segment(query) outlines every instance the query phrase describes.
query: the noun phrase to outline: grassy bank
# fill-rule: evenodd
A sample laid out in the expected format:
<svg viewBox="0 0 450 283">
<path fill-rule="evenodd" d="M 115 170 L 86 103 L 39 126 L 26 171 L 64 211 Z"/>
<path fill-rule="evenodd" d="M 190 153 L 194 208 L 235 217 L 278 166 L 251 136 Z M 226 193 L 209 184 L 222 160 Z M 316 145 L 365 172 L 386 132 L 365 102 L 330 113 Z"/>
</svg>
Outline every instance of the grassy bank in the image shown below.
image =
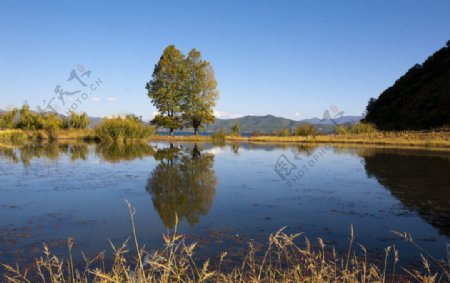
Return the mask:
<svg viewBox="0 0 450 283">
<path fill-rule="evenodd" d="M 422 250 L 407 233 L 395 233 L 424 254 L 420 256 L 423 266 L 416 270 L 412 270 L 399 266 L 399 253 L 394 245 L 386 247 L 384 257 L 379 263 L 370 262 L 367 248 L 355 244 L 355 234 L 351 228 L 348 251 L 338 254 L 334 248 L 326 245 L 320 237 L 312 243 L 302 234 L 288 234 L 282 229 L 270 236 L 265 248 L 259 249 L 256 244 L 250 241 L 247 254 L 233 267 L 227 267 L 227 252 L 222 252 L 215 261 L 206 260 L 202 263 L 195 257 L 196 243 L 187 243 L 186 238 L 175 231 L 170 234 L 163 235 L 165 246 L 160 250 L 149 252 L 143 249 L 138 242 L 134 222 L 134 210 L 130 205 L 132 238 L 130 245 L 136 252 L 130 257 L 127 243 L 117 247 L 110 243 L 115 254 L 108 260 L 104 251 L 92 259 L 85 258 L 85 264 L 78 266 L 72 261 L 74 239 L 68 239 L 69 258 L 65 259 L 58 258 L 44 245 L 44 255 L 35 261 L 34 267 L 28 270 L 3 264 L 6 271 L 3 278 L 10 282 L 388 282 L 442 282 L 450 280 L 449 273 L 449 262 L 437 260 Z"/>
<path fill-rule="evenodd" d="M 380 132 L 359 134 L 326 135 L 304 136 L 262 136 L 246 137 L 234 135 L 227 135 L 223 137 L 223 141 L 238 142 L 282 143 L 331 143 L 354 144 L 381 145 L 389 145 L 410 146 L 423 147 L 450 148 L 450 132 Z M 0 141 L 4 142 L 11 141 L 15 142 L 22 141 L 40 139 L 47 140 L 48 136 L 47 132 L 42 130 L 33 131 L 15 130 L 0 130 Z M 210 136 L 174 136 L 152 135 L 148 137 L 151 133 L 143 135 L 134 134 L 133 138 L 139 137 L 140 140 L 161 141 L 207 142 L 215 140 Z M 61 140 L 93 140 L 102 138 L 98 133 L 91 129 L 80 129 L 62 130 L 57 130 L 57 137 Z M 108 135 L 113 136 L 113 134 L 108 133 Z"/>
<path fill-rule="evenodd" d="M 334 135 L 300 136 L 279 137 L 269 136 L 248 137 L 248 141 L 269 142 L 301 142 L 324 143 L 344 143 L 365 144 L 388 145 L 420 146 L 429 147 L 450 147 L 450 132 L 375 132 L 377 133 L 356 134 Z"/>
<path fill-rule="evenodd" d="M 18 143 L 30 141 L 46 141 L 50 139 L 48 132 L 43 130 L 27 130 L 13 129 L 11 130 L 0 130 L 0 141 L 6 143 L 10 142 L 14 143 Z M 62 140 L 79 140 L 94 139 L 95 137 L 94 131 L 91 129 L 78 129 L 64 130 L 60 129 L 56 131 L 56 135 L 57 139 Z"/>
<path fill-rule="evenodd" d="M 185 142 L 193 141 L 191 142 L 201 141 L 208 142 L 212 140 L 210 136 L 200 136 L 202 135 L 194 136 L 195 135 L 189 136 L 178 136 L 160 135 L 153 135 L 149 137 L 149 140 L 154 141 L 187 141 Z"/>
<path fill-rule="evenodd" d="M 420 146 L 425 147 L 450 147 L 450 132 L 374 132 L 376 133 L 354 134 L 330 135 L 300 136 L 262 136 L 246 137 L 233 135 L 233 136 L 228 135 L 224 137 L 225 141 L 238 142 L 256 142 L 279 143 L 340 143 L 361 144 L 384 145 Z M 211 141 L 213 138 L 206 136 L 151 136 L 149 140 L 171 141 Z"/>
</svg>

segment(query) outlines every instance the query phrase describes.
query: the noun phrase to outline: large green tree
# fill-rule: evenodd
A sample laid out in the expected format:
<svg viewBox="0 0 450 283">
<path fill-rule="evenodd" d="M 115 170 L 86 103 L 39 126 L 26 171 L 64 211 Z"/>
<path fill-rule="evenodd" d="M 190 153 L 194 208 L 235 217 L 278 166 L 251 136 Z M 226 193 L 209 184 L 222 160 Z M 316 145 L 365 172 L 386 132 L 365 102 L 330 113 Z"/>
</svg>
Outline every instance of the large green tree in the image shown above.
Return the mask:
<svg viewBox="0 0 450 283">
<path fill-rule="evenodd" d="M 159 113 L 153 120 L 152 123 L 158 126 L 170 129 L 171 135 L 173 135 L 174 130 L 182 127 L 181 107 L 185 90 L 186 73 L 185 68 L 185 58 L 181 51 L 177 49 L 174 45 L 169 45 L 164 51 L 159 61 L 156 65 L 153 72 L 152 79 L 147 83 L 146 87 L 148 91 L 148 95 L 151 99 L 153 104 L 157 109 Z"/>
<path fill-rule="evenodd" d="M 197 49 L 192 49 L 185 60 L 185 66 L 187 75 L 186 84 L 184 88 L 186 92 L 183 98 L 182 110 L 183 114 L 183 119 L 188 125 L 193 127 L 196 135 L 198 134 L 198 130 L 202 125 L 215 122 L 213 108 L 216 104 L 219 94 L 217 90 L 217 83 L 213 69 L 210 63 L 201 59 L 201 54 Z"/>
</svg>

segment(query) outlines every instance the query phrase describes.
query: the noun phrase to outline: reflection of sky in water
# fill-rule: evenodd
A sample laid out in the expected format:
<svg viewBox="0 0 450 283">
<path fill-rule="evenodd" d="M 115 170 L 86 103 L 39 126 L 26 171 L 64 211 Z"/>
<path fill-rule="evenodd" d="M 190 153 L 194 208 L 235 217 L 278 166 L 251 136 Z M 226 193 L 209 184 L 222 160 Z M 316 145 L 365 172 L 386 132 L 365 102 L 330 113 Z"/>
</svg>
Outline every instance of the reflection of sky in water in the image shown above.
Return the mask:
<svg viewBox="0 0 450 283">
<path fill-rule="evenodd" d="M 208 238 L 212 231 L 221 231 L 226 235 L 238 235 L 243 239 L 262 239 L 282 226 L 288 226 L 288 232 L 305 232 L 311 240 L 319 237 L 343 250 L 347 247 L 350 224 L 354 225 L 357 241 L 373 251 L 394 243 L 399 246 L 401 259 L 417 258 L 418 253 L 409 245 L 395 240 L 390 230 L 409 231 L 430 253 L 445 258 L 445 244 L 448 240 L 448 231 L 439 226 L 449 222 L 448 211 L 443 211 L 437 223 L 425 213 L 434 213 L 403 192 L 415 189 L 410 187 L 402 191 L 401 177 L 382 172 L 393 168 L 381 166 L 379 158 L 394 156 L 401 166 L 413 162 L 418 166 L 429 167 L 444 162 L 444 166 L 416 174 L 418 184 L 428 184 L 431 188 L 438 183 L 442 188 L 439 198 L 444 204 L 450 201 L 450 181 L 442 171 L 449 168 L 448 153 L 352 148 L 330 149 L 290 188 L 273 170 L 277 158 L 283 153 L 300 168 L 322 148 L 308 148 L 297 151 L 301 160 L 294 159 L 294 150 L 286 146 L 238 144 L 219 147 L 205 144 L 198 146 L 202 156 L 213 153 L 212 171 L 218 179 L 211 205 L 203 204 L 198 214 L 198 224 L 190 225 L 183 217 L 179 228 L 181 232 Z M 129 215 L 123 199 L 128 199 L 137 208 L 136 221 L 140 240 L 152 249 L 161 245 L 161 234 L 167 230 L 153 204 L 157 193 L 149 194 L 146 190 L 151 176 L 164 157 L 156 157 L 159 149 L 167 148 L 169 144 L 153 143 L 151 148 L 96 148 L 92 146 L 75 150 L 64 148 L 48 157 L 40 150 L 40 158 L 31 158 L 27 167 L 19 160 L 28 157 L 18 150 L 14 151 L 19 158 L 15 161 L 2 152 L 0 163 L 2 169 L 0 187 L 0 260 L 9 261 L 14 253 L 29 247 L 40 247 L 40 242 L 57 242 L 71 236 L 76 238 L 78 249 L 86 251 L 91 255 L 108 247 L 107 238 L 119 244 L 130 235 Z M 196 172 L 189 158 L 193 144 L 182 144 L 185 160 L 180 162 L 185 174 Z M 199 253 L 217 255 L 216 250 L 228 249 L 228 245 L 211 241 Z M 171 198 L 162 195 L 162 207 L 170 207 Z M 428 202 L 437 201 L 430 190 Z M 188 214 L 189 205 L 182 210 Z M 402 170 L 395 174 L 405 174 Z"/>
</svg>

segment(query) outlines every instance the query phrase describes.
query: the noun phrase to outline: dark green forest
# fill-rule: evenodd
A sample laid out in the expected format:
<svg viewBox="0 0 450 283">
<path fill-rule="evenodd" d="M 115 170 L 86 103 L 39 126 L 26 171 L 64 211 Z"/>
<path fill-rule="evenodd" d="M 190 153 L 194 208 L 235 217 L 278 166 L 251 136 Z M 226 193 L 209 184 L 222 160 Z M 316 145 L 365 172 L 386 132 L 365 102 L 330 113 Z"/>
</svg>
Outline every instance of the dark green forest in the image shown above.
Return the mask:
<svg viewBox="0 0 450 283">
<path fill-rule="evenodd" d="M 381 94 L 378 99 L 370 99 L 367 108 L 367 114 L 365 118 L 365 122 L 374 123 L 380 130 L 424 130 L 438 128 L 450 125 L 450 41 L 448 41 L 445 47 L 439 50 L 431 56 L 422 64 L 417 64 L 409 70 L 390 87 Z"/>
</svg>

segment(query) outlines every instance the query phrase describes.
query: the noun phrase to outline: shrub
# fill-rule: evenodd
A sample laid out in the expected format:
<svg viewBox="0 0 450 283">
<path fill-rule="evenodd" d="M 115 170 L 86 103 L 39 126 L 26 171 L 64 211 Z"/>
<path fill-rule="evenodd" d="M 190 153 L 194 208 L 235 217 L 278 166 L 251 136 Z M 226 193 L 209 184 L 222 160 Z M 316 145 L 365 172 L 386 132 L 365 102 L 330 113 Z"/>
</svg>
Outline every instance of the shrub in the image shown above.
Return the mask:
<svg viewBox="0 0 450 283">
<path fill-rule="evenodd" d="M 31 112 L 29 106 L 25 103 L 19 111 L 19 119 L 16 127 L 25 130 L 38 130 L 43 129 L 43 126 L 44 122 L 40 114 Z"/>
<path fill-rule="evenodd" d="M 374 124 L 366 123 L 355 123 L 357 124 L 353 124 L 350 128 L 351 133 L 354 134 L 373 133 L 378 132 L 378 131 L 375 125 Z"/>
<path fill-rule="evenodd" d="M 212 135 L 213 142 L 218 143 L 224 143 L 225 141 L 225 132 L 223 128 L 220 128 L 219 130 Z"/>
<path fill-rule="evenodd" d="M 339 125 L 335 127 L 335 133 L 339 135 L 343 135 L 351 133 L 350 132 L 350 127 L 343 125 Z"/>
<path fill-rule="evenodd" d="M 290 129 L 288 128 L 283 128 L 280 132 L 280 136 L 286 137 L 289 136 L 290 132 Z"/>
<path fill-rule="evenodd" d="M 336 126 L 335 130 L 336 134 L 340 135 L 351 134 L 361 134 L 374 133 L 378 132 L 378 130 L 374 124 L 366 123 L 357 123 L 350 126 L 344 125 L 340 125 Z"/>
<path fill-rule="evenodd" d="M 0 129 L 11 129 L 15 128 L 15 119 L 17 115 L 18 111 L 17 109 L 12 109 L 14 110 L 8 111 L 0 115 Z"/>
<path fill-rule="evenodd" d="M 69 114 L 69 115 L 64 124 L 65 128 L 84 129 L 88 128 L 90 122 L 89 118 L 86 113 L 82 113 L 81 115 L 78 114 L 73 111 L 72 110 Z"/>
<path fill-rule="evenodd" d="M 318 132 L 316 128 L 313 125 L 309 124 L 301 124 L 295 129 L 294 134 L 294 135 L 299 136 L 314 136 L 318 134 Z"/>
<path fill-rule="evenodd" d="M 286 137 L 290 135 L 290 129 L 288 128 L 284 128 L 280 130 L 277 130 L 277 129 L 273 131 L 273 135 L 276 136 Z"/>
<path fill-rule="evenodd" d="M 146 125 L 134 116 L 132 115 L 128 115 L 123 118 L 121 117 L 105 118 L 100 124 L 96 126 L 95 131 L 96 136 L 102 141 L 115 142 L 119 142 L 133 140 L 137 140 L 146 138 L 154 134 L 155 130 L 153 127 Z"/>
<path fill-rule="evenodd" d="M 231 129 L 232 135 L 237 136 L 241 135 L 240 134 L 241 128 L 239 122 L 237 122 L 231 126 Z"/>
<path fill-rule="evenodd" d="M 43 128 L 46 132 L 49 140 L 53 141 L 58 139 L 57 130 L 58 130 L 62 127 L 61 126 L 63 123 L 60 117 L 53 113 L 46 113 L 43 118 Z"/>
</svg>

